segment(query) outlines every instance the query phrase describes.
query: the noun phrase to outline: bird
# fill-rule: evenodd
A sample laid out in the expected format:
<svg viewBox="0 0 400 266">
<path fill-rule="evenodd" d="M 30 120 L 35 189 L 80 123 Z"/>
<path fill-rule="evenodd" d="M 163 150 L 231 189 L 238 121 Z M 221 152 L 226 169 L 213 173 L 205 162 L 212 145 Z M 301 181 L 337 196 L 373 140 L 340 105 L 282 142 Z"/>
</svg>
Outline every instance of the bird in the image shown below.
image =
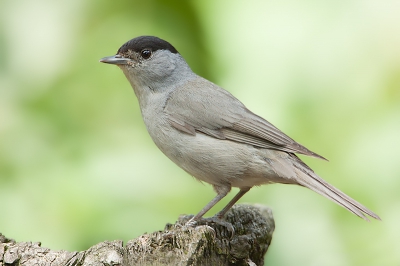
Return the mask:
<svg viewBox="0 0 400 266">
<path fill-rule="evenodd" d="M 196 226 L 203 219 L 223 225 L 232 231 L 232 226 L 224 220 L 224 215 L 235 203 L 253 187 L 273 183 L 292 184 L 305 187 L 331 200 L 362 219 L 369 221 L 368 216 L 380 220 L 379 216 L 358 202 L 328 183 L 320 177 L 295 154 L 299 154 L 326 160 L 326 159 L 295 141 L 269 122 L 251 111 L 229 92 L 208 80 L 194 73 L 181 54 L 169 42 L 154 36 L 139 36 L 128 41 L 120 47 L 115 55 L 102 58 L 99 62 L 115 65 L 121 69 L 131 85 L 138 100 L 143 120 L 149 134 L 156 145 L 167 157 L 189 174 L 199 180 L 211 184 L 217 195 L 187 222 L 187 226 Z M 223 209 L 209 219 L 203 217 L 209 210 L 230 192 L 233 186 L 240 190 Z"/>
</svg>

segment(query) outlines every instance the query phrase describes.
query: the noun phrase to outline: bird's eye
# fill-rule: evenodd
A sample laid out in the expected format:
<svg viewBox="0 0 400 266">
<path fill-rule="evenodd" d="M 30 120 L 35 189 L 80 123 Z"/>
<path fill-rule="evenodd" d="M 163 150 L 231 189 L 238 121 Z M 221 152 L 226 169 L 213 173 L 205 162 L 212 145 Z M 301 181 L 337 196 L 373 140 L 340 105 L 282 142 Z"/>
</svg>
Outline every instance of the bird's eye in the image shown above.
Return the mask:
<svg viewBox="0 0 400 266">
<path fill-rule="evenodd" d="M 145 59 L 151 58 L 150 57 L 152 53 L 151 50 L 147 49 L 145 49 L 141 51 L 141 57 Z"/>
</svg>

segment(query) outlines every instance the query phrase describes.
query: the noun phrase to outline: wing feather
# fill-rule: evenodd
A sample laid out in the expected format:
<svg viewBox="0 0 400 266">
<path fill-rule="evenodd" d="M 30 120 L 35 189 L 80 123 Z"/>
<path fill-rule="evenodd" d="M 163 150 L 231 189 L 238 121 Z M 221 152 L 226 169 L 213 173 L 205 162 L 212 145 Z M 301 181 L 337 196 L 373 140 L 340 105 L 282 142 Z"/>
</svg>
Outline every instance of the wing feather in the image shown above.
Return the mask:
<svg viewBox="0 0 400 266">
<path fill-rule="evenodd" d="M 183 132 L 193 135 L 197 132 L 201 132 L 215 138 L 229 140 L 247 144 L 262 148 L 273 149 L 293 153 L 298 153 L 323 159 L 325 158 L 309 150 L 292 139 L 270 123 L 264 119 L 248 110 L 241 102 L 228 92 L 205 79 L 199 77 L 194 80 L 188 82 L 171 92 L 165 105 L 164 110 L 168 116 L 170 124 L 177 129 Z"/>
</svg>

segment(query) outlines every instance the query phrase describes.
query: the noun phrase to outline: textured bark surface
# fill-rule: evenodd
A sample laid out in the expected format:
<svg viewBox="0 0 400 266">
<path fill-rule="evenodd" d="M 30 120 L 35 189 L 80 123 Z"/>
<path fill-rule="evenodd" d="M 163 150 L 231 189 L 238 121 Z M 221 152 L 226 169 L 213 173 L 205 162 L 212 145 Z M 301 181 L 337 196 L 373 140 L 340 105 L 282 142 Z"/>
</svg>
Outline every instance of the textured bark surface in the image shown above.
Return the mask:
<svg viewBox="0 0 400 266">
<path fill-rule="evenodd" d="M 0 234 L 0 266 L 18 265 L 22 266 L 45 265 L 57 266 L 66 265 L 70 266 L 131 265 L 236 265 L 263 265 L 264 257 L 271 242 L 275 226 L 271 210 L 264 206 L 254 205 L 236 205 L 226 214 L 225 219 L 233 225 L 235 232 L 233 238 L 225 227 L 213 223 L 201 225 L 194 228 L 182 226 L 193 216 L 181 216 L 175 224 L 167 224 L 164 230 L 142 235 L 135 239 L 131 240 L 124 247 L 122 241 L 107 241 L 99 243 L 85 251 L 78 252 L 56 251 L 41 247 L 40 243 L 22 242 L 18 243 Z"/>
</svg>

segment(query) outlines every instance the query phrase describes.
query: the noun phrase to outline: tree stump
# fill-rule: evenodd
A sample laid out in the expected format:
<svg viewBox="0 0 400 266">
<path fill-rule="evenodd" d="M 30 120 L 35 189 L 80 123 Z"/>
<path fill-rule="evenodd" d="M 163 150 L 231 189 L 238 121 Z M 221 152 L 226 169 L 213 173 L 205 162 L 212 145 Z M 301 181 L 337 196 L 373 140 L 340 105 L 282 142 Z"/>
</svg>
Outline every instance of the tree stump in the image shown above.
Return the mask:
<svg viewBox="0 0 400 266">
<path fill-rule="evenodd" d="M 235 230 L 233 237 L 227 229 L 220 225 L 211 223 L 197 226 L 193 228 L 183 226 L 193 215 L 181 216 L 175 224 L 167 224 L 164 230 L 142 235 L 135 239 L 129 241 L 124 248 L 122 241 L 105 241 L 97 244 L 84 251 L 77 252 L 61 251 L 54 251 L 47 248 L 41 247 L 41 243 L 22 242 L 18 243 L 0 234 L 0 266 L 9 266 L 13 265 L 26 266 L 40 265 L 59 266 L 101 266 L 108 265 L 112 266 L 139 265 L 147 266 L 152 265 L 245 265 L 253 266 L 263 264 L 265 254 L 271 242 L 275 226 L 271 210 L 267 207 L 259 205 L 249 205 L 242 204 L 234 206 L 225 216 L 225 220 L 231 223 Z"/>
</svg>

